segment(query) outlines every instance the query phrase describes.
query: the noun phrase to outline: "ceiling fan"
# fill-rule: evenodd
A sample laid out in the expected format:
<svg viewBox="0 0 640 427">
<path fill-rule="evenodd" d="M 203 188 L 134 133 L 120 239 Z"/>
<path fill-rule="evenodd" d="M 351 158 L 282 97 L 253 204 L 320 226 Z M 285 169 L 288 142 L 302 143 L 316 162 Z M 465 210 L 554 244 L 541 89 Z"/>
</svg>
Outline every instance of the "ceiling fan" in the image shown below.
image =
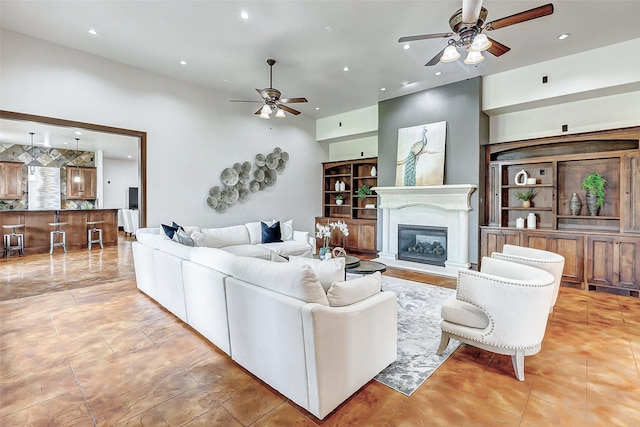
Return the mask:
<svg viewBox="0 0 640 427">
<path fill-rule="evenodd" d="M 509 51 L 510 48 L 486 36 L 483 32 L 494 30 L 552 14 L 555 9 L 551 3 L 495 20 L 484 25 L 488 12 L 486 8 L 482 7 L 482 0 L 463 0 L 462 8 L 455 12 L 449 19 L 449 24 L 452 32 L 401 37 L 398 41 L 399 43 L 438 38 L 449 38 L 448 45 L 427 62 L 424 66 L 432 66 L 440 62 L 451 62 L 456 60 L 461 56 L 457 48 L 464 48 L 469 52 L 467 58 L 463 61 L 467 64 L 477 64 L 485 59 L 480 53 L 485 50 L 498 57 Z M 458 39 L 450 38 L 458 34 Z"/>
<path fill-rule="evenodd" d="M 275 112 L 275 117 L 282 118 L 286 117 L 285 111 L 294 115 L 300 114 L 300 112 L 284 104 L 287 103 L 297 103 L 308 102 L 306 98 L 281 98 L 281 92 L 273 87 L 272 82 L 272 67 L 277 61 L 273 59 L 268 59 L 266 61 L 270 68 L 269 87 L 264 89 L 256 89 L 264 101 L 233 100 L 229 102 L 264 102 L 264 104 L 255 114 L 264 119 L 269 119 L 271 114 Z"/>
</svg>

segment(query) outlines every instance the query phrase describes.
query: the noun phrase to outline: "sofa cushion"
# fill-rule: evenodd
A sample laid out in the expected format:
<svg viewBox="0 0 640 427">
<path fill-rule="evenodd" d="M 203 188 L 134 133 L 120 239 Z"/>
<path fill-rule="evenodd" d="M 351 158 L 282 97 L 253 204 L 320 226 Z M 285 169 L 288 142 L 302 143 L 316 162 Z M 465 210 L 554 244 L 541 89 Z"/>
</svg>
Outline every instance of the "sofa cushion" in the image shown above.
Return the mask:
<svg viewBox="0 0 640 427">
<path fill-rule="evenodd" d="M 162 239 L 157 245 L 156 248 L 157 249 L 171 255 L 184 259 L 189 259 L 190 249 L 191 251 L 192 247 L 181 244 L 173 240 Z"/>
<path fill-rule="evenodd" d="M 256 245 L 244 244 L 242 245 L 234 245 L 228 246 L 221 248 L 223 250 L 239 256 L 254 257 L 252 258 L 270 259 L 270 255 L 271 251 L 261 245 Z"/>
<path fill-rule="evenodd" d="M 271 243 L 282 242 L 281 235 L 280 223 L 277 221 L 270 225 L 270 226 L 262 222 L 261 225 L 262 234 L 261 243 Z"/>
<path fill-rule="evenodd" d="M 291 255 L 288 260 L 292 263 L 295 263 L 308 265 L 312 267 L 325 292 L 327 292 L 333 282 L 343 281 L 345 277 L 345 257 L 340 257 L 324 260 L 295 256 Z"/>
<path fill-rule="evenodd" d="M 215 248 L 203 247 L 193 247 L 189 253 L 189 259 L 193 262 L 216 270 L 227 275 L 231 275 L 231 266 L 237 257 L 237 256 L 224 250 Z"/>
<path fill-rule="evenodd" d="M 136 235 L 136 240 L 141 243 L 157 249 L 159 242 L 167 240 L 167 238 L 163 231 L 159 228 L 142 228 L 137 230 Z"/>
<path fill-rule="evenodd" d="M 346 281 L 334 282 L 327 292 L 327 296 L 330 306 L 339 307 L 356 303 L 380 292 L 381 290 L 381 272 L 377 272 L 358 278 Z"/>
<path fill-rule="evenodd" d="M 292 240 L 282 242 L 261 244 L 259 246 L 275 252 L 283 256 L 296 255 L 300 255 L 304 254 L 312 248 L 308 242 Z"/>
<path fill-rule="evenodd" d="M 270 251 L 270 256 L 269 260 L 273 262 L 289 262 L 289 260 L 273 251 Z"/>
<path fill-rule="evenodd" d="M 455 294 L 452 295 L 443 302 L 441 309 L 441 316 L 443 320 L 456 324 L 483 329 L 490 325 L 489 319 L 485 313 L 479 308 L 463 301 L 458 300 Z"/>
<path fill-rule="evenodd" d="M 243 225 L 238 225 L 234 226 L 217 228 L 204 228 L 200 230 L 205 235 L 205 243 L 207 247 L 218 248 L 234 245 L 247 244 L 250 242 L 247 228 Z"/>
<path fill-rule="evenodd" d="M 231 265 L 231 275 L 236 278 L 263 288 L 310 303 L 316 303 L 328 306 L 327 296 L 312 268 L 306 265 L 291 263 L 275 263 L 267 260 L 243 257 L 237 257 Z"/>
</svg>

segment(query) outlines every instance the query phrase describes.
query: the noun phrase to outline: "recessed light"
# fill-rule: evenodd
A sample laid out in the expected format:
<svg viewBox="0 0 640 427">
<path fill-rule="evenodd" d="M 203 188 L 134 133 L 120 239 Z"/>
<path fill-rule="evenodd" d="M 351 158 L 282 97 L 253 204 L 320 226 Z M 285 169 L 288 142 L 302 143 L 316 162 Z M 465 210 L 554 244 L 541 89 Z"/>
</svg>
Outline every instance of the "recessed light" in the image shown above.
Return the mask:
<svg viewBox="0 0 640 427">
<path fill-rule="evenodd" d="M 249 16 L 248 12 L 244 11 L 241 11 L 240 16 L 242 19 L 246 20 L 250 17 Z"/>
<path fill-rule="evenodd" d="M 434 74 L 437 76 L 439 76 L 443 74 L 441 73 L 443 72 L 439 71 Z"/>
<path fill-rule="evenodd" d="M 329 33 L 333 31 L 333 28 L 330 26 L 326 26 L 324 29 L 325 31 Z"/>
<path fill-rule="evenodd" d="M 386 88 L 384 87 L 379 90 L 383 91 L 386 91 Z"/>
<path fill-rule="evenodd" d="M 130 155 L 129 155 L 126 157 L 130 159 L 133 157 Z"/>
<path fill-rule="evenodd" d="M 315 110 L 320 110 L 320 108 L 318 107 L 316 107 Z"/>
<path fill-rule="evenodd" d="M 96 35 L 98 35 L 98 32 L 94 29 L 90 29 L 89 28 L 88 33 L 95 36 Z"/>
<path fill-rule="evenodd" d="M 344 69 L 342 70 L 346 72 L 350 70 L 348 66 L 346 66 L 343 68 Z"/>
<path fill-rule="evenodd" d="M 411 48 L 410 44 L 405 44 L 403 47 L 404 50 L 407 50 Z"/>
<path fill-rule="evenodd" d="M 80 131 L 75 131 L 74 134 L 77 135 L 82 135 L 82 132 Z"/>
<path fill-rule="evenodd" d="M 400 85 L 405 86 L 409 84 L 409 83 L 408 81 L 404 81 L 400 83 L 402 84 Z"/>
<path fill-rule="evenodd" d="M 67 142 L 63 142 L 63 145 L 67 145 L 70 143 Z"/>
<path fill-rule="evenodd" d="M 568 33 L 564 33 L 562 34 L 557 37 L 559 40 L 563 40 L 569 37 L 571 35 Z"/>
<path fill-rule="evenodd" d="M 184 66 L 187 65 L 187 62 L 183 60 L 182 61 L 181 59 L 180 64 Z"/>
</svg>

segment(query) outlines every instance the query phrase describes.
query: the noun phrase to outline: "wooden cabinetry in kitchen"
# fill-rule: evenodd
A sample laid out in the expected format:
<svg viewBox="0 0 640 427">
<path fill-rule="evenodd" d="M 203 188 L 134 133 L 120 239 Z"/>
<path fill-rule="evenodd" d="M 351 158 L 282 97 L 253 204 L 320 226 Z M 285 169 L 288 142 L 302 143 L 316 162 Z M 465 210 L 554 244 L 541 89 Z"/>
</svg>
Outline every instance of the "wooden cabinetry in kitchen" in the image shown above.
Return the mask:
<svg viewBox="0 0 640 427">
<path fill-rule="evenodd" d="M 0 162 L 0 199 L 20 199 L 23 193 L 22 188 L 22 173 L 23 163 L 13 162 Z"/>
<path fill-rule="evenodd" d="M 91 200 L 97 198 L 97 175 L 96 168 L 92 167 L 75 167 L 71 166 L 66 168 L 66 198 L 70 200 Z"/>
</svg>

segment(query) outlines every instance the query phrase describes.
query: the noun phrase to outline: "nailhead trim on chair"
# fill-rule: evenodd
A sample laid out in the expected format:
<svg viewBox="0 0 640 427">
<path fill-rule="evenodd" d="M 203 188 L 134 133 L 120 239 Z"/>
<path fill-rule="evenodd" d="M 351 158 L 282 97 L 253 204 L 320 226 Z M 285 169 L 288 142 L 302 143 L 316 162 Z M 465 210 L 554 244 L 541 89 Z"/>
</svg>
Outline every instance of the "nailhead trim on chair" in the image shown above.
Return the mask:
<svg viewBox="0 0 640 427">
<path fill-rule="evenodd" d="M 501 256 L 524 261 L 528 262 L 535 261 L 536 263 L 555 264 L 559 264 L 564 262 L 564 260 L 549 260 L 537 258 L 528 257 L 516 256 L 508 254 L 506 254 L 500 253 Z"/>
<path fill-rule="evenodd" d="M 469 340 L 479 342 L 476 338 L 464 335 L 451 331 L 442 328 L 442 332 L 443 331 L 450 335 L 453 335 L 453 337 L 457 336 L 463 338 L 465 338 Z M 508 349 L 521 350 L 525 350 L 535 348 L 539 345 L 537 345 L 524 347 L 509 347 L 491 344 L 490 344 L 492 347 Z"/>
</svg>

